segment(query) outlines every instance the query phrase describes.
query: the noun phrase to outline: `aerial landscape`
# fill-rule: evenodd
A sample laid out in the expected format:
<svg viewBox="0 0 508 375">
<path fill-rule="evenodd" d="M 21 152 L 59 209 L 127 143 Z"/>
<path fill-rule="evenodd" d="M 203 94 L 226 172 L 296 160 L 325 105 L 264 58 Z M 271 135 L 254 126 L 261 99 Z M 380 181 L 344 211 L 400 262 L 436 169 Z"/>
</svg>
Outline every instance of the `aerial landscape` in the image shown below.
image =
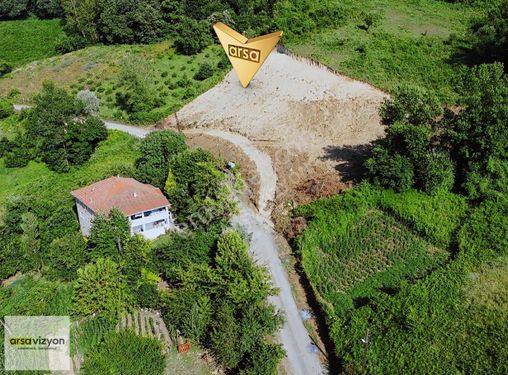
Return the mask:
<svg viewBox="0 0 508 375">
<path fill-rule="evenodd" d="M 167 375 L 508 374 L 508 0 L 0 0 L 0 339 L 0 374 Z"/>
</svg>

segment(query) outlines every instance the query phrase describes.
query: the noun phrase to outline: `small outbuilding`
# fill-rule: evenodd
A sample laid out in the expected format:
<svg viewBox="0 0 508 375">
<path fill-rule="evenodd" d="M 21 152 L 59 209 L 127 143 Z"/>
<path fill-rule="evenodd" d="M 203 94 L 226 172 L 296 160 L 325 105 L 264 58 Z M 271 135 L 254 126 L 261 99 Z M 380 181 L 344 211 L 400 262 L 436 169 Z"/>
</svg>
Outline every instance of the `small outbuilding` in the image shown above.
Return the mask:
<svg viewBox="0 0 508 375">
<path fill-rule="evenodd" d="M 132 235 L 139 234 L 148 239 L 153 239 L 165 233 L 174 226 L 174 221 L 170 210 L 171 206 L 169 202 L 159 189 L 151 185 L 142 183 L 132 178 L 116 177 L 111 177 L 71 192 L 75 199 L 81 230 L 84 236 L 89 236 L 95 215 L 100 214 L 107 215 L 114 208 L 120 210 L 129 220 Z"/>
</svg>

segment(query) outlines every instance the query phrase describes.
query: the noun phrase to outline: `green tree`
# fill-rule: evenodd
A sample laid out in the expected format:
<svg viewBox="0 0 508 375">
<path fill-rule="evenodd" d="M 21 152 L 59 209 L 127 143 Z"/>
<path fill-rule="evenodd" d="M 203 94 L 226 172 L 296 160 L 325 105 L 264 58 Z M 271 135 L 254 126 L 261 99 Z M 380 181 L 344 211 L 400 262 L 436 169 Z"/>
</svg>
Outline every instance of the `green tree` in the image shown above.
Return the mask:
<svg viewBox="0 0 508 375">
<path fill-rule="evenodd" d="M 120 43 L 151 43 L 157 41 L 164 34 L 165 28 L 165 24 L 162 18 L 159 1 L 155 0 L 142 1 L 124 0 L 110 0 L 106 1 L 101 1 L 101 7 L 98 16 L 98 31 L 100 40 L 111 44 Z"/>
<path fill-rule="evenodd" d="M 98 215 L 94 218 L 92 227 L 89 238 L 88 245 L 91 250 L 91 255 L 94 260 L 101 257 L 110 257 L 114 260 L 119 261 L 122 255 L 123 247 L 130 237 L 130 228 L 128 220 L 123 213 L 116 209 L 112 209 L 108 216 Z"/>
<path fill-rule="evenodd" d="M 497 61 L 501 62 L 508 66 L 508 0 L 501 0 L 498 4 L 488 11 L 486 15 L 472 23 L 469 32 L 468 38 L 473 46 L 472 51 L 475 58 L 479 61 L 489 63 Z"/>
<path fill-rule="evenodd" d="M 66 27 L 67 31 L 81 36 L 85 40 L 95 43 L 99 41 L 98 22 L 99 18 L 98 15 L 102 6 L 102 0 L 61 0 L 66 20 Z"/>
<path fill-rule="evenodd" d="M 454 184 L 454 166 L 448 154 L 442 151 L 430 151 L 425 156 L 422 161 L 419 162 L 418 169 L 418 174 L 416 182 L 417 186 L 422 190 L 428 193 L 435 193 L 441 190 L 450 191 Z"/>
<path fill-rule="evenodd" d="M 73 308 L 74 312 L 81 316 L 87 316 L 94 314 L 105 316 L 115 316 L 123 311 L 131 304 L 132 298 L 128 290 L 127 284 L 123 275 L 121 274 L 117 263 L 108 258 L 98 258 L 95 263 L 91 263 L 77 270 L 77 278 L 74 283 Z"/>
<path fill-rule="evenodd" d="M 20 242 L 23 254 L 32 263 L 36 270 L 40 271 L 44 266 L 44 262 L 41 247 L 39 222 L 37 217 L 31 212 L 27 212 L 21 215 L 21 222 L 20 227 L 22 231 Z"/>
<path fill-rule="evenodd" d="M 205 21 L 200 21 L 187 17 L 183 17 L 180 22 L 174 43 L 177 50 L 179 52 L 186 55 L 193 55 L 199 53 L 212 43 L 212 40 L 210 32 L 210 25 Z"/>
<path fill-rule="evenodd" d="M 390 99 L 385 98 L 380 108 L 380 115 L 384 122 L 389 125 L 400 122 L 417 125 L 432 125 L 435 119 L 443 113 L 438 98 L 431 92 L 419 87 L 406 85 L 398 87 Z"/>
<path fill-rule="evenodd" d="M 140 147 L 140 152 L 141 156 L 135 161 L 136 173 L 137 179 L 141 181 L 158 187 L 162 189 L 165 183 L 171 158 L 180 152 L 184 151 L 187 148 L 183 134 L 168 130 L 164 130 L 150 133 L 142 141 Z"/>
<path fill-rule="evenodd" d="M 28 115 L 26 130 L 27 137 L 31 139 L 35 146 L 37 153 L 50 169 L 60 172 L 68 171 L 73 164 L 81 164 L 89 159 L 99 142 L 107 137 L 104 123 L 95 118 L 90 118 L 83 113 L 83 103 L 57 87 L 53 83 L 45 82 L 41 93 L 36 96 L 35 105 Z"/>
<path fill-rule="evenodd" d="M 224 294 L 228 300 L 234 301 L 236 303 L 260 303 L 266 299 L 271 292 L 268 275 L 265 270 L 255 265 L 249 257 L 247 244 L 237 231 L 232 230 L 228 230 L 219 237 L 217 244 L 217 249 L 215 257 L 215 264 L 217 272 L 223 282 Z"/>
<path fill-rule="evenodd" d="M 494 64 L 490 65 L 480 65 L 464 72 L 459 90 L 464 93 L 461 103 L 463 109 L 450 124 L 447 133 L 452 149 L 452 156 L 457 166 L 461 183 L 467 181 L 471 173 L 475 175 L 471 177 L 475 179 L 479 177 L 489 178 L 488 166 L 491 159 L 508 160 L 508 78 L 504 73 L 502 64 Z"/>
<path fill-rule="evenodd" d="M 152 249 L 151 244 L 140 235 L 136 235 L 126 240 L 122 248 L 121 260 L 120 263 L 122 272 L 125 276 L 130 288 L 134 289 L 137 287 L 141 277 L 142 268 L 148 268 L 151 257 L 151 253 Z"/>
<path fill-rule="evenodd" d="M 242 375 L 276 375 L 278 372 L 278 366 L 280 361 L 285 357 L 285 353 L 280 344 L 271 344 L 261 341 L 254 347 L 253 347 L 244 369 L 239 373 Z"/>
<path fill-rule="evenodd" d="M 0 20 L 15 19 L 23 19 L 28 15 L 29 11 L 29 0 L 0 0 Z"/>
<path fill-rule="evenodd" d="M 235 307 L 229 302 L 224 302 L 220 304 L 215 315 L 210 334 L 211 347 L 221 364 L 232 369 L 238 367 L 244 353 L 238 350 L 241 344 L 240 341 L 240 326 L 237 322 L 237 318 L 235 314 Z"/>
<path fill-rule="evenodd" d="M 185 267 L 191 264 L 198 264 L 211 265 L 212 261 L 212 256 L 215 246 L 216 240 L 218 235 L 215 230 L 207 231 L 198 230 L 188 233 L 173 233 L 158 240 L 155 245 L 155 257 L 159 271 L 170 281 L 174 275 L 175 269 Z"/>
<path fill-rule="evenodd" d="M 169 164 L 171 181 L 169 181 L 172 188 L 167 191 L 170 201 L 175 209 L 181 223 L 186 223 L 196 228 L 200 228 L 214 223 L 226 221 L 235 210 L 235 204 L 230 198 L 230 190 L 226 183 L 226 176 L 217 165 L 217 162 L 210 153 L 197 149 L 183 151 L 171 159 Z"/>
<path fill-rule="evenodd" d="M 84 267 L 89 259 L 89 255 L 87 249 L 86 244 L 80 232 L 76 232 L 54 240 L 49 246 L 48 255 L 48 268 L 46 272 L 50 277 L 70 281 L 74 280 L 77 276 L 77 269 Z"/>
</svg>

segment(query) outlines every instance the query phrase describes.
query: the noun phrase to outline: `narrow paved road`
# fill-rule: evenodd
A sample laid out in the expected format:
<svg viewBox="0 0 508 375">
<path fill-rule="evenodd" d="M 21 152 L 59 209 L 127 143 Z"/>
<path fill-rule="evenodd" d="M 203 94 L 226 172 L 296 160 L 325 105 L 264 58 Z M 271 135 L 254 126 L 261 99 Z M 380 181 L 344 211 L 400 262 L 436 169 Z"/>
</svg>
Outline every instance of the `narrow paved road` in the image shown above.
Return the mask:
<svg viewBox="0 0 508 375">
<path fill-rule="evenodd" d="M 255 162 L 260 180 L 259 206 L 259 213 L 246 202 L 239 200 L 238 204 L 240 213 L 232 218 L 233 225 L 241 226 L 252 235 L 250 251 L 256 261 L 267 267 L 271 275 L 273 286 L 281 291 L 278 295 L 270 297 L 270 301 L 285 315 L 285 322 L 279 333 L 280 340 L 283 345 L 287 355 L 287 365 L 292 375 L 320 375 L 324 373 L 317 354 L 310 351 L 311 340 L 301 318 L 292 293 L 291 286 L 287 274 L 279 257 L 277 242 L 270 216 L 270 202 L 274 200 L 277 178 L 270 157 L 255 147 L 249 139 L 238 134 L 211 129 L 192 129 L 187 132 L 195 134 L 199 133 L 222 138 L 236 145 L 250 158 Z M 122 131 L 139 138 L 143 138 L 154 130 L 105 121 L 107 128 Z M 16 106 L 16 110 L 24 109 Z"/>
</svg>

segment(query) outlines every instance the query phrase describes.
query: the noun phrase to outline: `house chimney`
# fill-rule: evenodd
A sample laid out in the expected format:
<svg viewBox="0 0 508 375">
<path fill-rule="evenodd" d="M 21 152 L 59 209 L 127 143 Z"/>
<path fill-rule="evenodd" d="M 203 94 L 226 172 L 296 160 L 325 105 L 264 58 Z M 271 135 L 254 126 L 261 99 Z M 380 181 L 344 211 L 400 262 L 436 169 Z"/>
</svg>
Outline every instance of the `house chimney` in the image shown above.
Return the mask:
<svg viewBox="0 0 508 375">
<path fill-rule="evenodd" d="M 138 196 L 137 192 L 134 192 L 133 195 L 134 198 L 137 198 Z"/>
</svg>

